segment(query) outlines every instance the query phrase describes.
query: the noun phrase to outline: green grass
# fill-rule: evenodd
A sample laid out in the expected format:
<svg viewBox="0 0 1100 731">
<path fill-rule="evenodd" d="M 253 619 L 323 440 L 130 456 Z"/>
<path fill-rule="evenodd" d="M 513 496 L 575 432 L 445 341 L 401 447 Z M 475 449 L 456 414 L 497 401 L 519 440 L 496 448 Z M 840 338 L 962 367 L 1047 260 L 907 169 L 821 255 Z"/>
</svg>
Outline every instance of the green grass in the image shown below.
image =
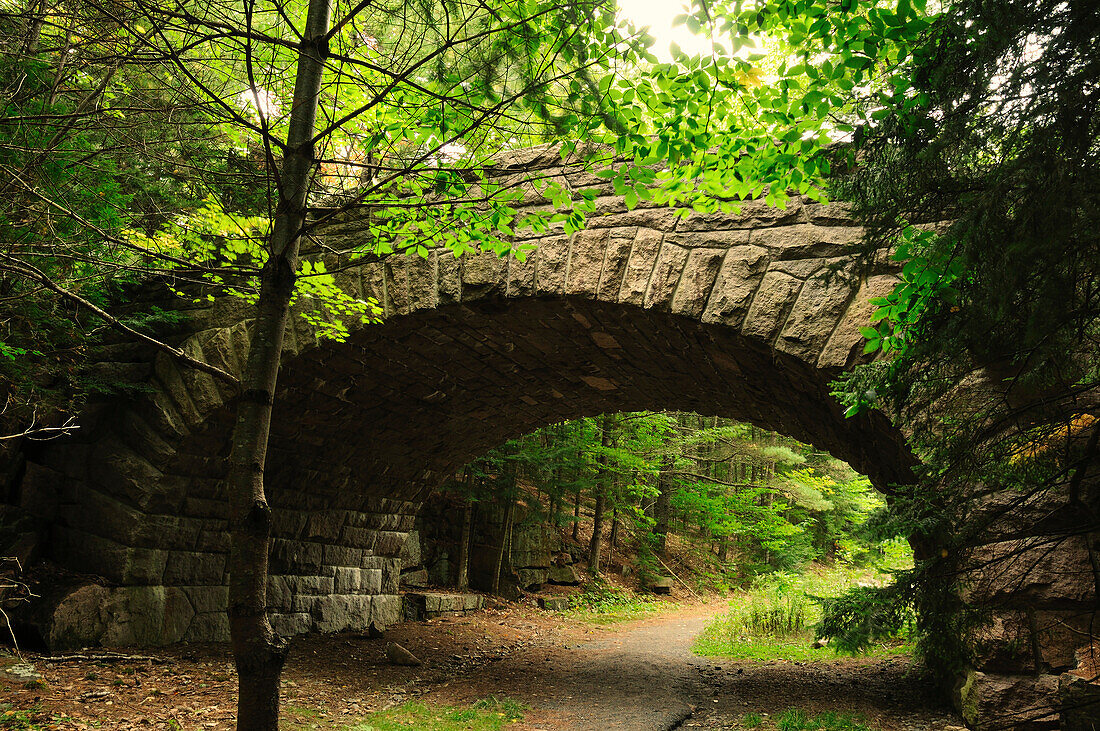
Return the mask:
<svg viewBox="0 0 1100 731">
<path fill-rule="evenodd" d="M 839 714 L 832 712 L 826 712 L 812 717 L 802 709 L 789 709 L 777 719 L 777 728 L 781 731 L 872 731 L 871 727 L 865 724 L 860 717 L 849 714 Z"/>
<path fill-rule="evenodd" d="M 884 580 L 884 576 L 873 571 L 838 566 L 825 571 L 812 571 L 801 574 L 773 574 L 758 580 L 750 589 L 738 592 L 731 597 L 729 610 L 715 617 L 697 638 L 692 651 L 699 655 L 758 661 L 777 660 L 804 662 L 837 659 L 841 654 L 831 647 L 815 648 L 813 626 L 821 619 L 821 608 L 811 597 L 837 596 L 856 584 Z M 900 640 L 876 645 L 864 654 L 868 656 L 877 656 L 907 653 L 911 649 Z"/>
<path fill-rule="evenodd" d="M 600 625 L 609 624 L 637 619 L 657 612 L 668 607 L 669 603 L 650 597 L 638 595 L 597 580 L 588 584 L 583 593 L 571 596 L 571 608 L 562 614 L 574 620 Z"/>
<path fill-rule="evenodd" d="M 756 712 L 744 714 L 737 728 L 756 729 L 760 731 L 876 731 L 870 726 L 858 715 L 832 712 L 824 712 L 814 716 L 801 709 L 792 708 L 773 718 L 768 718 Z"/>
<path fill-rule="evenodd" d="M 343 731 L 500 731 L 523 717 L 524 706 L 514 701 L 489 697 L 466 707 L 431 706 L 417 701 L 410 701 L 381 712 L 374 713 L 357 722 L 339 727 Z M 309 731 L 322 728 L 319 722 L 283 724 L 291 731 Z M 303 707 L 290 708 L 296 715 L 317 718 L 319 712 Z"/>
<path fill-rule="evenodd" d="M 811 637 L 788 639 L 775 639 L 763 638 L 738 641 L 708 633 L 709 629 L 696 639 L 692 649 L 695 654 L 708 657 L 720 657 L 732 659 L 764 662 L 776 660 L 799 662 L 827 661 L 849 656 L 830 647 L 820 648 L 811 647 Z M 872 649 L 859 657 L 877 657 L 908 654 L 911 650 L 910 646 L 900 642 L 896 644 L 877 645 Z"/>
<path fill-rule="evenodd" d="M 477 702 L 468 708 L 430 707 L 420 702 L 409 702 L 383 712 L 373 714 L 360 724 L 348 727 L 348 731 L 407 731 L 414 729 L 437 731 L 498 731 L 523 718 L 523 706 L 513 701 L 491 697 Z"/>
</svg>

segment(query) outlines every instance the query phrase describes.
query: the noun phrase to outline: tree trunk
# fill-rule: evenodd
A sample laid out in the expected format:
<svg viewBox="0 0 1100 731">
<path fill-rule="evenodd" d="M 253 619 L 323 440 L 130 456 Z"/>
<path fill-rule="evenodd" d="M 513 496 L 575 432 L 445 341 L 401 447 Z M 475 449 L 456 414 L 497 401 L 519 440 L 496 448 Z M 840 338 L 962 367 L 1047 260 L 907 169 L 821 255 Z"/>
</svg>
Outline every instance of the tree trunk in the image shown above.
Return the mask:
<svg viewBox="0 0 1100 731">
<path fill-rule="evenodd" d="M 263 473 L 266 457 L 274 397 L 291 298 L 295 288 L 301 233 L 305 221 L 308 189 L 314 158 L 312 141 L 326 51 L 324 37 L 329 27 L 329 0 L 311 0 L 299 53 L 293 105 L 278 191 L 279 201 L 271 235 L 269 257 L 261 272 L 259 297 L 248 357 L 242 378 L 227 479 L 230 535 L 228 619 L 239 685 L 237 724 L 238 731 L 278 731 L 280 678 L 288 644 L 276 635 L 266 615 L 268 559 L 272 519 L 264 491 Z"/>
<path fill-rule="evenodd" d="M 581 491 L 578 487 L 574 494 L 574 509 L 573 513 L 572 540 L 577 542 L 579 539 L 579 525 L 581 509 Z"/>
<path fill-rule="evenodd" d="M 610 567 L 613 562 L 614 553 L 617 544 L 620 525 L 617 506 L 613 510 L 613 514 L 609 539 L 609 547 L 608 566 Z"/>
<path fill-rule="evenodd" d="M 671 518 L 671 478 L 669 474 L 673 466 L 672 459 L 667 459 L 658 476 L 658 493 L 654 507 L 654 533 L 656 540 L 656 549 L 659 554 L 664 555 Z"/>
<path fill-rule="evenodd" d="M 589 571 L 594 575 L 599 575 L 599 570 L 604 515 L 607 494 L 609 487 L 609 474 L 607 468 L 608 459 L 607 450 L 611 444 L 613 421 L 613 416 L 608 414 L 602 419 L 601 438 L 601 446 L 603 450 L 598 459 L 598 474 L 596 482 L 593 532 L 589 543 Z"/>
<path fill-rule="evenodd" d="M 495 594 L 499 594 L 500 580 L 511 531 L 515 501 L 513 498 L 509 498 L 503 519 L 500 545 L 495 564 L 491 593 Z"/>
<path fill-rule="evenodd" d="M 459 591 L 465 591 L 469 589 L 468 572 L 472 527 L 473 501 L 466 495 L 463 516 L 460 541 L 456 586 Z"/>
<path fill-rule="evenodd" d="M 503 519 L 500 545 L 493 574 L 492 589 L 492 594 L 499 594 L 500 581 L 505 555 L 509 545 L 516 500 L 515 477 L 515 471 L 510 471 L 510 484 L 507 496 L 507 503 Z"/>
</svg>

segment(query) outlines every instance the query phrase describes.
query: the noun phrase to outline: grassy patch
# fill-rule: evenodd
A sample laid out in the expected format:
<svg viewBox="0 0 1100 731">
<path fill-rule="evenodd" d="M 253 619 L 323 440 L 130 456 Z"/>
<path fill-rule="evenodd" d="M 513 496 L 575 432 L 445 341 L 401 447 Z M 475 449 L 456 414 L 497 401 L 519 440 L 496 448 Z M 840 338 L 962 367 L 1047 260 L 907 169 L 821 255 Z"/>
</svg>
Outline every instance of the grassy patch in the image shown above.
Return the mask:
<svg viewBox="0 0 1100 731">
<path fill-rule="evenodd" d="M 765 661 L 780 660 L 794 662 L 827 661 L 849 656 L 830 647 L 818 648 L 812 646 L 812 638 L 808 635 L 801 638 L 747 638 L 743 640 L 732 640 L 709 627 L 696 640 L 693 646 L 693 653 L 703 656 L 755 661 Z M 900 643 L 877 645 L 872 649 L 859 657 L 877 657 L 893 655 L 906 655 L 912 650 L 910 645 Z"/>
<path fill-rule="evenodd" d="M 573 619 L 594 624 L 610 624 L 640 618 L 657 612 L 667 607 L 669 603 L 650 597 L 636 594 L 597 580 L 588 584 L 583 592 L 570 598 L 571 608 L 564 613 Z"/>
<path fill-rule="evenodd" d="M 884 576 L 873 571 L 836 567 L 827 571 L 808 572 L 800 575 L 776 574 L 763 578 L 747 590 L 738 592 L 731 597 L 729 610 L 715 617 L 695 641 L 693 651 L 699 655 L 763 661 L 768 660 L 809 661 L 834 659 L 841 655 L 831 647 L 817 648 L 813 646 L 814 637 L 813 626 L 821 619 L 821 607 L 811 598 L 837 596 L 853 585 L 884 580 Z M 864 654 L 870 656 L 905 654 L 910 648 L 900 639 L 876 645 Z"/>
<path fill-rule="evenodd" d="M 491 697 L 477 702 L 468 708 L 431 707 L 419 702 L 409 702 L 383 712 L 373 714 L 362 722 L 348 727 L 348 731 L 408 731 L 412 729 L 431 729 L 435 731 L 497 731 L 523 718 L 523 706 L 513 701 Z"/>
<path fill-rule="evenodd" d="M 745 729 L 756 729 L 760 731 L 876 731 L 858 715 L 832 712 L 828 712 L 812 715 L 801 709 L 790 709 L 773 718 L 768 718 L 758 713 L 748 713 L 743 716 L 738 727 Z"/>
<path fill-rule="evenodd" d="M 777 718 L 777 728 L 781 731 L 873 731 L 871 727 L 865 724 L 860 717 L 849 714 L 840 714 L 828 712 L 813 716 L 800 709 L 790 709 Z"/>
<path fill-rule="evenodd" d="M 514 701 L 489 697 L 466 707 L 431 706 L 417 701 L 410 701 L 381 712 L 374 713 L 356 722 L 339 726 L 340 731 L 489 731 L 498 731 L 523 718 L 524 706 Z M 317 719 L 305 722 L 283 724 L 290 731 L 309 731 L 334 728 L 330 723 L 319 720 L 319 711 L 303 707 L 287 707 L 298 717 Z"/>
</svg>

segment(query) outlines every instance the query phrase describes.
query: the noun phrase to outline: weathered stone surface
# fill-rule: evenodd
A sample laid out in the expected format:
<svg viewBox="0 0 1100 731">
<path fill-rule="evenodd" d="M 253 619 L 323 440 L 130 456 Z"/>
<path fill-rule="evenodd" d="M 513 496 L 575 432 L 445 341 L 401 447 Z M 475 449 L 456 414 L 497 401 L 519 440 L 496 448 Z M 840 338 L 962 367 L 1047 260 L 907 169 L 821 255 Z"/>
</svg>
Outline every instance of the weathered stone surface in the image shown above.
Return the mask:
<svg viewBox="0 0 1100 731">
<path fill-rule="evenodd" d="M 508 260 L 491 253 L 478 253 L 471 256 L 465 256 L 460 259 L 462 270 L 463 300 L 486 296 L 492 293 L 503 293 L 505 283 L 505 276 Z"/>
<path fill-rule="evenodd" d="M 862 229 L 854 227 L 827 227 L 804 224 L 754 230 L 750 243 L 770 249 L 782 260 L 799 259 L 815 259 L 840 256 L 848 252 L 852 244 L 857 243 L 862 235 Z"/>
<path fill-rule="evenodd" d="M 739 327 L 748 311 L 756 291 L 767 269 L 769 261 L 766 250 L 760 247 L 736 246 L 728 250 L 702 317 L 703 322 L 720 324 L 732 327 Z"/>
<path fill-rule="evenodd" d="M 548 571 L 548 582 L 553 584 L 562 585 L 578 585 L 580 580 L 573 565 L 563 565 L 561 566 L 551 566 Z"/>
<path fill-rule="evenodd" d="M 537 252 L 535 291 L 537 295 L 558 295 L 564 291 L 566 273 L 570 247 L 570 238 L 565 236 L 558 236 L 541 240 Z"/>
<path fill-rule="evenodd" d="M 410 587 L 425 587 L 431 584 L 428 572 L 424 569 L 419 569 L 414 571 L 404 572 L 401 574 L 400 581 L 401 586 Z"/>
<path fill-rule="evenodd" d="M 658 577 L 650 583 L 649 587 L 652 592 L 656 594 L 670 594 L 673 584 L 673 580 L 668 577 Z"/>
<path fill-rule="evenodd" d="M 535 591 L 548 580 L 548 569 L 544 568 L 521 568 L 515 570 L 517 582 L 521 587 L 529 591 Z"/>
<path fill-rule="evenodd" d="M 374 622 L 383 628 L 394 624 L 400 620 L 401 614 L 401 597 L 394 594 L 390 595 L 377 595 L 372 597 L 372 618 Z"/>
<path fill-rule="evenodd" d="M 429 593 L 407 592 L 402 598 L 404 619 L 411 621 L 421 621 L 448 616 L 456 616 L 484 608 L 484 597 L 476 594 L 454 594 L 433 592 Z"/>
<path fill-rule="evenodd" d="M 1092 681 L 1074 674 L 1067 673 L 1059 676 L 1058 692 L 1061 710 L 1060 719 L 1061 723 L 1060 727 L 1061 731 L 1097 731 L 1100 727 L 1100 682 Z"/>
<path fill-rule="evenodd" d="M 334 591 L 339 594 L 346 594 L 359 593 L 361 586 L 362 570 L 357 567 L 345 567 L 341 566 L 335 568 L 334 583 Z"/>
<path fill-rule="evenodd" d="M 665 242 L 662 245 L 645 295 L 644 306 L 648 308 L 666 308 L 670 306 L 672 298 L 684 267 L 689 255 L 688 249 Z"/>
<path fill-rule="evenodd" d="M 785 208 L 781 209 L 769 206 L 762 200 L 747 200 L 739 204 L 740 212 L 736 214 L 715 213 L 701 214 L 693 211 L 677 224 L 677 231 L 727 231 L 733 229 L 753 229 L 794 223 L 800 221 L 802 202 L 798 199 L 791 199 Z"/>
<path fill-rule="evenodd" d="M 988 674 L 971 670 L 957 692 L 957 706 L 968 725 L 977 730 L 1000 728 L 1031 729 L 1058 728 L 1057 696 L 1059 679 L 1056 675 L 1021 676 Z"/>
<path fill-rule="evenodd" d="M 76 588 L 64 596 L 56 605 L 42 623 L 40 632 L 48 648 L 53 652 L 76 650 L 90 646 L 98 646 L 103 636 L 110 618 L 105 614 L 110 591 L 105 587 L 93 584 L 88 584 Z"/>
<path fill-rule="evenodd" d="M 1076 650 L 1081 638 L 1088 637 L 1097 618 L 1095 610 L 1005 610 L 992 612 L 989 621 L 984 623 L 973 633 L 976 647 L 975 669 L 987 672 L 1015 673 L 1042 670 L 1057 672 L 1074 668 L 1077 663 Z"/>
<path fill-rule="evenodd" d="M 419 533 L 416 531 L 410 531 L 401 549 L 399 556 L 401 560 L 401 568 L 406 569 L 421 564 L 421 550 Z"/>
<path fill-rule="evenodd" d="M 694 249 L 691 250 L 673 297 L 671 307 L 673 312 L 690 317 L 697 318 L 701 315 L 708 301 L 711 290 L 726 252 L 724 249 Z"/>
<path fill-rule="evenodd" d="M 615 301 L 622 286 L 633 243 L 639 231 L 636 227 L 609 229 L 609 238 L 602 270 L 598 294 L 598 298 L 607 301 Z"/>
<path fill-rule="evenodd" d="M 634 241 L 630 256 L 625 268 L 624 276 L 618 299 L 621 302 L 626 304 L 641 305 L 644 301 L 651 276 L 663 238 L 661 232 L 646 228 L 640 228 Z"/>
<path fill-rule="evenodd" d="M 1003 541 L 980 546 L 971 552 L 967 565 L 982 567 L 979 571 L 971 572 L 972 579 L 965 588 L 964 597 L 976 603 L 1007 608 L 1057 609 L 1070 607 L 1095 608 L 1097 599 L 1095 581 L 1086 538 L 1082 535 L 1054 538 L 1040 537 L 1014 541 Z"/>
<path fill-rule="evenodd" d="M 776 343 L 776 349 L 810 361 L 816 360 L 838 323 L 855 291 L 855 287 L 850 269 L 829 272 L 807 280 L 804 284 Z"/>
<path fill-rule="evenodd" d="M 111 619 L 100 639 L 103 646 L 141 646 L 170 644 L 181 640 L 187 635 L 196 614 L 184 592 L 178 588 L 158 586 L 132 586 L 111 589 L 102 609 Z"/>
<path fill-rule="evenodd" d="M 372 597 L 363 595 L 329 594 L 316 597 L 310 612 L 314 620 L 312 628 L 320 632 L 336 632 L 346 630 L 365 630 L 372 620 Z"/>
<path fill-rule="evenodd" d="M 598 292 L 605 252 L 610 239 L 610 229 L 594 229 L 579 232 L 574 235 L 565 290 L 565 294 L 595 297 Z"/>
<path fill-rule="evenodd" d="M 875 308 L 870 303 L 870 299 L 888 296 L 898 281 L 893 275 L 878 275 L 867 278 L 861 285 L 819 356 L 817 366 L 825 368 L 842 368 L 851 366 L 858 361 L 865 341 L 858 329 L 869 326 L 871 316 Z"/>
<path fill-rule="evenodd" d="M 769 271 L 764 277 L 754 297 L 741 330 L 747 335 L 770 343 L 774 341 L 782 328 L 802 286 L 802 281 L 781 272 Z"/>
<path fill-rule="evenodd" d="M 207 553 L 176 551 L 170 551 L 167 557 L 163 578 L 164 584 L 176 586 L 214 585 L 223 583 L 226 576 L 227 555 L 223 553 Z"/>
<path fill-rule="evenodd" d="M 308 613 L 277 613 L 271 615 L 271 622 L 274 630 L 281 636 L 289 637 L 309 632 L 313 626 L 314 621 L 312 616 Z"/>
</svg>

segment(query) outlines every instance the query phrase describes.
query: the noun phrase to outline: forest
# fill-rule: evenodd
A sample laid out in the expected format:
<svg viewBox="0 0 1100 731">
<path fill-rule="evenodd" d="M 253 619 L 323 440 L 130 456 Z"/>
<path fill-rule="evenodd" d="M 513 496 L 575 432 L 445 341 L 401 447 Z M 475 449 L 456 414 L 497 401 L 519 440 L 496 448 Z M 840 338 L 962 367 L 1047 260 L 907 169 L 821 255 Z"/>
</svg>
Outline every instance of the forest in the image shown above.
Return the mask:
<svg viewBox="0 0 1100 731">
<path fill-rule="evenodd" d="M 442 491 L 459 495 L 468 505 L 487 500 L 507 515 L 519 501 L 542 520 L 559 527 L 578 542 L 583 522 L 587 545 L 587 570 L 597 576 L 617 548 L 631 553 L 640 582 L 667 573 L 669 535 L 705 559 L 689 578 L 719 587 L 748 583 L 754 576 L 776 571 L 797 571 L 813 561 L 871 565 L 885 550 L 873 533 L 860 533 L 870 517 L 885 508 L 884 498 L 846 464 L 809 445 L 746 424 L 692 414 L 643 412 L 611 415 L 560 423 L 501 446 L 465 468 L 461 479 L 444 483 Z"/>
<path fill-rule="evenodd" d="M 418 260 L 436 268 L 489 255 L 518 268 L 547 236 L 575 242 L 596 226 L 610 196 L 627 212 L 669 210 L 669 238 L 688 217 L 747 217 L 827 204 L 840 212 L 797 224 L 815 232 L 851 219 L 863 234 L 837 252 L 825 233 L 814 246 L 833 264 L 817 290 L 827 294 L 831 276 L 892 277 L 889 288 L 864 297 L 866 320 L 844 368 L 818 369 L 830 383 L 821 411 L 851 425 L 890 424 L 911 457 L 892 484 L 876 484 L 819 448 L 721 414 L 583 409 L 494 449 L 433 486 L 466 508 L 496 506 L 506 535 L 519 502 L 575 542 L 587 539 L 587 570 L 593 582 L 621 545 L 635 556 L 637 588 L 674 572 L 668 546 L 674 542 L 710 591 L 750 586 L 755 576 L 797 574 L 816 564 L 875 566 L 890 557 L 893 577 L 824 601 L 818 634 L 855 650 L 902 629 L 971 726 L 985 728 L 1009 695 L 1024 705 L 1011 717 L 1084 729 L 1096 719 L 1095 622 L 1100 551 L 1100 370 L 1100 5 L 1081 0 L 691 0 L 673 20 L 683 44 L 670 43 L 666 28 L 640 26 L 615 0 L 123 0 L 0 0 L 0 483 L 5 561 L 0 597 L 18 604 L 25 559 L 60 555 L 56 527 L 84 512 L 73 477 L 48 484 L 52 500 L 32 500 L 37 464 L 57 445 L 88 444 L 111 418 L 159 398 L 145 373 L 177 373 L 221 397 L 227 437 L 210 447 L 221 572 L 217 584 L 237 680 L 236 728 L 279 729 L 281 675 L 292 644 L 273 627 L 268 605 L 280 514 L 266 480 L 274 437 L 315 416 L 280 417 L 282 374 L 300 342 L 359 347 L 355 332 L 385 326 L 393 313 L 392 281 L 376 294 L 340 284 L 373 264 Z M 212 357 L 188 337 L 226 311 L 238 316 L 241 358 Z M 111 509 L 136 517 L 156 502 L 140 490 L 168 484 L 159 465 L 124 479 Z M 529 162 L 536 147 L 561 165 L 559 175 Z M 783 370 L 779 331 L 761 348 Z M 165 428 L 189 437 L 206 427 L 171 423 Z M 777 300 L 768 304 L 784 321 L 794 306 Z M 360 221 L 354 240 L 330 235 Z M 465 550 L 454 583 L 466 588 Z M 914 560 L 894 562 L 904 541 Z"/>
</svg>

